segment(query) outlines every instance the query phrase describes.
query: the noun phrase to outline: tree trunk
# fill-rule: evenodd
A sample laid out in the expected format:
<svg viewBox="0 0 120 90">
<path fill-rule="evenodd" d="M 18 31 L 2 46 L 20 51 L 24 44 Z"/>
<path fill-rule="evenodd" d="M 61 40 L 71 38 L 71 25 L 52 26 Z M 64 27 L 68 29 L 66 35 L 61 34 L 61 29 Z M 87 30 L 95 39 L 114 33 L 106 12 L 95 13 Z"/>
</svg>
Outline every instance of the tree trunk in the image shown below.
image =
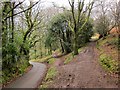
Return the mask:
<svg viewBox="0 0 120 90">
<path fill-rule="evenodd" d="M 62 41 L 63 40 L 59 39 L 61 47 L 61 48 L 63 54 L 65 52 L 64 47 L 62 43 Z M 59 29 L 59 37 L 61 37 L 61 33 Z M 63 34 L 62 33 L 62 35 L 63 35 Z"/>
<path fill-rule="evenodd" d="M 74 39 L 74 48 L 73 52 L 74 50 L 74 55 L 78 55 L 78 50 L 77 39 Z"/>
<path fill-rule="evenodd" d="M 25 58 L 28 62 L 29 58 L 29 50 L 24 49 L 23 51 L 24 51 Z"/>
<path fill-rule="evenodd" d="M 50 56 L 52 53 L 52 45 L 50 43 Z"/>
<path fill-rule="evenodd" d="M 12 25 L 12 42 L 14 42 L 14 16 L 11 17 Z M 14 15 L 14 11 L 15 10 L 13 8 L 12 10 L 11 14 Z M 12 9 L 13 7 L 14 8 L 14 6 L 15 2 L 11 3 L 12 5 Z"/>
<path fill-rule="evenodd" d="M 10 4 L 10 8 L 12 9 L 11 16 L 12 14 L 11 21 L 12 25 L 11 26 L 12 32 L 11 30 L 11 34 L 12 38 L 11 36 L 11 42 L 14 43 L 14 15 L 13 17 L 14 13 L 14 9 L 11 8 L 14 8 L 15 2 L 11 3 Z M 15 54 L 13 52 L 12 57 L 12 58 L 15 62 Z"/>
<path fill-rule="evenodd" d="M 78 37 L 77 39 L 77 34 L 78 33 L 74 32 L 74 46 L 73 47 L 74 55 L 78 55 L 78 39 L 77 41 Z"/>
<path fill-rule="evenodd" d="M 8 4 L 9 3 L 5 2 L 2 10 L 2 50 L 3 48 L 2 53 L 2 59 L 6 59 L 5 58 L 7 55 L 6 49 L 6 45 L 8 41 L 8 37 L 7 28 L 7 19 L 3 19 L 7 16 L 7 11 L 6 13 Z M 7 65 L 5 60 L 2 61 L 5 61 L 3 65 L 4 68 L 4 64 Z"/>
<path fill-rule="evenodd" d="M 60 38 L 60 42 L 62 53 L 64 53 L 64 47 L 63 47 L 61 39 Z"/>
<path fill-rule="evenodd" d="M 68 44 L 66 48 L 68 49 L 66 50 L 68 54 L 69 53 L 72 52 L 71 47 L 71 37 L 69 29 L 67 30 L 66 31 L 66 40 Z"/>
</svg>

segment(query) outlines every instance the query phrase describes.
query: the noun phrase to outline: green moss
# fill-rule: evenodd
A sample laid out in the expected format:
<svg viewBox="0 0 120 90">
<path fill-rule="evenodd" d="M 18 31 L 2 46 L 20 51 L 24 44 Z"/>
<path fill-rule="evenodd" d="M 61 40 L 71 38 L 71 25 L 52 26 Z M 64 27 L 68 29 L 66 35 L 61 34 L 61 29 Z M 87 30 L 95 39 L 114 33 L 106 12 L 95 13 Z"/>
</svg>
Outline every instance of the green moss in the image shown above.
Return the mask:
<svg viewBox="0 0 120 90">
<path fill-rule="evenodd" d="M 109 56 L 105 55 L 107 54 L 102 54 L 100 57 L 100 63 L 104 69 L 110 72 L 118 72 L 118 62 L 114 60 Z"/>
</svg>

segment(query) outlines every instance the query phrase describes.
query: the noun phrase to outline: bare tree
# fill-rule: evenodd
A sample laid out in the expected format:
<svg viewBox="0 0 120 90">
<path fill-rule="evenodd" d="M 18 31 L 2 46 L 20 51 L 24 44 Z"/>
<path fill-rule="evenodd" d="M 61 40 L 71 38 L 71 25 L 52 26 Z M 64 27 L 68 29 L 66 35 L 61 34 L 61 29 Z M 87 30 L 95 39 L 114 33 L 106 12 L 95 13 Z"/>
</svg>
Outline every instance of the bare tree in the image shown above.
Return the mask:
<svg viewBox="0 0 120 90">
<path fill-rule="evenodd" d="M 119 33 L 120 31 L 120 0 L 119 2 L 115 2 L 114 4 L 115 5 L 111 7 L 111 12 L 113 16 L 114 19 L 113 20 L 115 24 L 115 27 L 116 25 L 119 29 Z"/>
<path fill-rule="evenodd" d="M 109 22 L 108 31 L 107 29 L 108 33 L 113 27 L 118 27 L 120 25 L 119 22 L 120 14 L 119 16 L 120 12 L 120 9 L 119 4 L 120 0 L 119 2 L 116 0 L 110 0 L 112 1 L 104 0 L 97 0 L 96 2 L 96 6 L 98 7 L 94 8 L 93 13 L 94 17 L 97 17 L 93 19 L 97 20 L 100 18 L 98 17 L 104 16 L 105 17 L 103 20 L 103 24 L 106 19 L 105 18 L 107 18 Z M 95 24 L 97 24 L 96 21 Z"/>
<path fill-rule="evenodd" d="M 93 24 L 95 24 L 95 28 L 96 30 L 101 36 L 102 37 L 104 38 L 107 34 L 107 31 L 108 33 L 110 26 L 109 28 L 110 20 L 108 16 L 109 10 L 108 3 L 106 1 L 101 0 L 97 1 L 96 5 L 97 3 L 97 7 L 94 9 L 99 13 L 95 15 L 98 17 L 95 19 L 95 23 Z M 112 26 L 114 26 L 113 24 Z"/>
</svg>

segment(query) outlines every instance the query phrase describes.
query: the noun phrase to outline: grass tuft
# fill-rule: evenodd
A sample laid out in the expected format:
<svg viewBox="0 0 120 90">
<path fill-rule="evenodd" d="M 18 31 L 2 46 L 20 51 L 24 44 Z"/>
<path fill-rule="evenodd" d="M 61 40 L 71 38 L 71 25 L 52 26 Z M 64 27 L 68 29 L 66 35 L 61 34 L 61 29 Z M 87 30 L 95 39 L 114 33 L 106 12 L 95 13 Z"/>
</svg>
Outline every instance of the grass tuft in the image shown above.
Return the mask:
<svg viewBox="0 0 120 90">
<path fill-rule="evenodd" d="M 105 55 L 107 54 L 102 54 L 100 57 L 100 63 L 104 69 L 112 73 L 114 73 L 118 72 L 118 62 L 114 60 L 109 56 Z"/>
</svg>

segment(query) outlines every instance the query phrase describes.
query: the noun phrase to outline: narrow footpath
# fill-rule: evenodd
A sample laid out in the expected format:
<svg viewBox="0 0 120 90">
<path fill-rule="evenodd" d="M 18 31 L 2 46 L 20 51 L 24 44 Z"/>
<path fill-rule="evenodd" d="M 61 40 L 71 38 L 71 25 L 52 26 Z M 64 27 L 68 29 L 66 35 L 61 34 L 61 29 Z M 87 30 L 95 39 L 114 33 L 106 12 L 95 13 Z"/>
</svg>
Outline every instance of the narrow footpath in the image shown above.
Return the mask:
<svg viewBox="0 0 120 90">
<path fill-rule="evenodd" d="M 13 82 L 6 86 L 5 88 L 37 88 L 40 84 L 42 80 L 45 75 L 47 69 L 46 65 L 45 65 L 41 63 L 31 62 L 29 63 L 33 65 L 33 66 L 31 70 L 29 72 L 18 78 Z"/>
</svg>

